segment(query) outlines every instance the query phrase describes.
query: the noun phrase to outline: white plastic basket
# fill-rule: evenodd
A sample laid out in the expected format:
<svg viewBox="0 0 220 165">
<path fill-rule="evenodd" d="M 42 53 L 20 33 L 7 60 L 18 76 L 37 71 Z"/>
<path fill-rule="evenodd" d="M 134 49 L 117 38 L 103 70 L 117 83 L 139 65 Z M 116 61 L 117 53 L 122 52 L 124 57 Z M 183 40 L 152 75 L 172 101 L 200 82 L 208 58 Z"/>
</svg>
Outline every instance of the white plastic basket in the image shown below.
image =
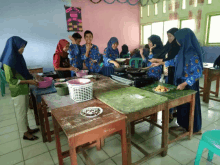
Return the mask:
<svg viewBox="0 0 220 165">
<path fill-rule="evenodd" d="M 93 98 L 93 83 L 91 82 L 87 84 L 83 85 L 74 85 L 70 84 L 67 82 L 66 82 L 69 89 L 70 98 L 76 102 L 82 102 L 90 100 Z"/>
</svg>

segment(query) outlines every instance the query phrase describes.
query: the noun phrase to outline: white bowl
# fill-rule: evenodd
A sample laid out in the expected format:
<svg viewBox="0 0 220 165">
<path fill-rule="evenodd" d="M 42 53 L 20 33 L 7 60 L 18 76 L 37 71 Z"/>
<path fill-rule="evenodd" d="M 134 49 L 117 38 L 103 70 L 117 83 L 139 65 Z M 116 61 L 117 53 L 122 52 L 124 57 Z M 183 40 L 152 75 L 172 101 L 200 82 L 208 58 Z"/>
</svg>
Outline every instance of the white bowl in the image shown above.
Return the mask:
<svg viewBox="0 0 220 165">
<path fill-rule="evenodd" d="M 119 62 L 125 62 L 126 60 L 126 58 L 117 58 L 116 61 Z"/>
</svg>

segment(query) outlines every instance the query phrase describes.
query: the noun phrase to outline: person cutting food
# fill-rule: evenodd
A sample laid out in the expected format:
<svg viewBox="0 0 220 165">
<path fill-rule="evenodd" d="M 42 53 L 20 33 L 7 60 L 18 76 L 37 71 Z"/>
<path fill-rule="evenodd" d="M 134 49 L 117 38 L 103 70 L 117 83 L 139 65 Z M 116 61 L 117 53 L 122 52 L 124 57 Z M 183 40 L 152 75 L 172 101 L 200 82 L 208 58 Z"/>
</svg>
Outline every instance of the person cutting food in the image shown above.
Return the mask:
<svg viewBox="0 0 220 165">
<path fill-rule="evenodd" d="M 117 49 L 119 42 L 118 44 L 118 39 L 116 37 L 112 37 L 109 41 L 107 45 L 107 48 L 105 48 L 103 57 L 104 63 L 104 65 L 101 72 L 102 72 L 103 75 L 108 76 L 109 76 L 114 73 L 114 67 L 119 68 L 120 65 L 115 61 L 118 57 L 119 59 L 119 54 L 118 47 Z"/>
</svg>

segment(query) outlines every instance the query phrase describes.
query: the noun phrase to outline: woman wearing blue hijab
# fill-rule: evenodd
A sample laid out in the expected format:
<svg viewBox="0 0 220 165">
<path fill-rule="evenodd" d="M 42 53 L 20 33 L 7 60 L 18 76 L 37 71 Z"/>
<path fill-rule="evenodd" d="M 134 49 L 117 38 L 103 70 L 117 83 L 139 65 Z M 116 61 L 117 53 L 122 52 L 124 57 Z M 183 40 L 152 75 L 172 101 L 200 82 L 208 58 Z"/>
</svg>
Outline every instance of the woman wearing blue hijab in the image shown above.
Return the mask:
<svg viewBox="0 0 220 165">
<path fill-rule="evenodd" d="M 106 76 L 109 76 L 114 73 L 114 67 L 119 67 L 119 64 L 114 60 L 118 58 L 119 58 L 119 52 L 117 46 L 118 48 L 118 39 L 116 37 L 112 37 L 109 41 L 107 45 L 107 48 L 105 48 L 103 58 L 104 63 L 103 61 L 103 63 L 104 65 L 102 69 L 102 74 Z"/>
<path fill-rule="evenodd" d="M 148 57 L 145 57 L 143 54 L 143 49 L 140 49 L 140 53 L 142 58 L 145 63 L 147 63 L 147 67 L 151 66 L 152 63 L 147 60 L 154 58 L 157 58 L 157 55 L 162 51 L 163 47 L 163 45 L 160 37 L 156 35 L 151 35 L 148 39 L 148 44 L 150 48 L 150 50 L 148 54 Z M 161 76 L 162 72 L 162 66 L 156 66 L 158 67 L 154 67 L 150 68 L 148 72 L 147 73 L 148 76 L 157 79 L 155 80 L 159 80 Z"/>
<path fill-rule="evenodd" d="M 18 124 L 19 132 L 24 133 L 23 139 L 26 140 L 36 140 L 39 138 L 31 134 L 38 132 L 40 130 L 38 129 L 31 130 L 28 125 L 27 113 L 28 111 L 28 101 L 29 89 L 28 84 L 34 85 L 38 86 L 38 82 L 34 80 L 30 80 L 34 78 L 33 77 L 29 72 L 26 65 L 24 58 L 22 54 L 26 45 L 27 45 L 27 41 L 26 41 L 19 37 L 15 36 L 13 36 L 7 40 L 6 45 L 2 54 L 0 61 L 2 63 L 2 67 L 0 68 L 4 69 L 6 80 L 9 84 L 9 88 L 11 92 L 11 96 L 13 100 L 14 104 L 14 107 Z M 41 78 L 40 76 L 36 76 L 37 79 Z"/>
<path fill-rule="evenodd" d="M 174 81 L 176 86 L 177 84 L 177 89 L 181 90 L 186 89 L 191 89 L 197 91 L 195 98 L 195 104 L 194 123 L 194 127 L 193 132 L 196 133 L 201 134 L 202 121 L 201 114 L 200 96 L 199 93 L 199 79 L 202 75 L 203 68 L 202 53 L 200 45 L 193 31 L 187 28 L 185 28 L 176 32 L 175 35 L 177 42 L 180 46 L 180 50 L 178 54 L 175 58 L 174 60 L 175 68 L 175 72 Z M 190 104 L 188 103 L 177 107 L 177 123 L 178 123 L 180 127 L 174 127 L 172 128 L 180 131 L 181 127 L 187 130 L 188 130 L 189 124 L 189 116 Z"/>
</svg>

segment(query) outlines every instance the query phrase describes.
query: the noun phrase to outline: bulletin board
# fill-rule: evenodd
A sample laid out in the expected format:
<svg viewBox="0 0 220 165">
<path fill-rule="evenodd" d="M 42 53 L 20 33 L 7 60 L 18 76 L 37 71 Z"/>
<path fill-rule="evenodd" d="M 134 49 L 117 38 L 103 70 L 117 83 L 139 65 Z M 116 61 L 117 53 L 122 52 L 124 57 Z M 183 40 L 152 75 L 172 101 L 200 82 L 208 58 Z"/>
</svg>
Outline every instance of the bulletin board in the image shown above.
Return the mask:
<svg viewBox="0 0 220 165">
<path fill-rule="evenodd" d="M 83 31 L 82 26 L 81 8 L 77 7 L 72 7 L 64 6 L 66 14 L 67 27 L 67 31 L 70 32 L 70 31 L 81 32 Z"/>
</svg>

